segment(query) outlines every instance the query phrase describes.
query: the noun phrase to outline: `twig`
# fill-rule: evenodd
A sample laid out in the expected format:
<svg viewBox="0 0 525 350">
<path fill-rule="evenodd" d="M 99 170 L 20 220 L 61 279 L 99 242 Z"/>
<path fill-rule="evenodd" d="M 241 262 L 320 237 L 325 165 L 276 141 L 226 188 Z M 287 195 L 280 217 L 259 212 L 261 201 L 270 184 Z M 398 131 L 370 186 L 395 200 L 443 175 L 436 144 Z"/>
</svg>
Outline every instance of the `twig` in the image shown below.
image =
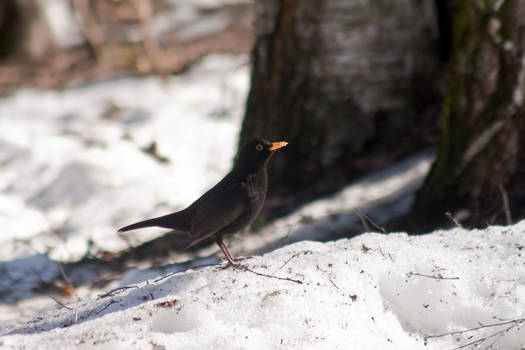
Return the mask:
<svg viewBox="0 0 525 350">
<path fill-rule="evenodd" d="M 457 277 L 444 277 L 440 275 L 436 276 L 432 275 L 427 275 L 413 272 L 409 272 L 407 275 L 408 279 L 409 278 L 412 276 L 417 276 L 430 278 L 440 280 L 458 280 L 461 278 Z"/>
<path fill-rule="evenodd" d="M 292 279 L 287 277 L 282 277 L 266 274 L 249 269 L 251 268 L 245 267 L 241 267 L 241 269 L 252 273 L 256 275 L 281 280 L 293 282 L 299 284 L 303 284 L 303 282 L 299 280 Z"/>
<path fill-rule="evenodd" d="M 75 296 L 76 300 L 75 305 L 75 310 L 74 308 L 75 314 L 75 324 L 79 323 L 78 322 L 78 304 L 80 300 L 80 298 L 76 293 L 72 281 L 68 276 L 65 271 L 62 264 L 59 264 L 59 268 L 63 277 L 66 282 L 67 287 L 71 288 L 71 293 Z M 70 310 L 72 309 L 67 308 Z"/>
<path fill-rule="evenodd" d="M 329 278 L 329 280 L 335 288 L 339 290 L 339 287 L 333 282 L 331 278 Z"/>
<path fill-rule="evenodd" d="M 478 345 L 492 338 L 497 337 L 501 337 L 504 333 L 508 332 L 514 328 L 525 322 L 525 318 L 521 318 L 493 324 L 485 325 L 481 324 L 480 326 L 461 331 L 457 331 L 451 332 L 435 335 L 428 335 L 423 332 L 421 332 L 425 335 L 425 339 L 442 337 L 473 332 L 483 329 L 497 327 L 501 326 L 510 325 L 509 327 L 505 328 L 487 336 L 483 337 L 462 345 L 451 350 L 456 350 L 465 348 L 472 345 Z M 500 338 L 496 338 L 488 348 L 491 348 L 496 342 Z"/>
<path fill-rule="evenodd" d="M 159 277 L 152 282 L 156 283 L 162 280 L 172 276 L 178 273 L 179 272 L 171 272 L 163 276 Z"/>
<path fill-rule="evenodd" d="M 48 295 L 48 297 L 52 299 L 54 301 L 59 305 L 64 308 L 68 309 L 68 310 L 72 311 L 73 309 L 67 306 L 52 296 Z"/>
<path fill-rule="evenodd" d="M 74 287 L 72 282 L 70 278 L 69 278 L 65 272 L 64 267 L 63 269 L 63 264 L 59 264 L 59 268 L 62 275 L 67 284 L 67 286 L 71 288 L 74 292 Z"/>
<path fill-rule="evenodd" d="M 360 210 L 356 210 L 356 213 L 359 217 L 364 228 L 365 232 L 370 232 L 369 226 L 368 225 L 364 217 L 364 216 Z"/>
<path fill-rule="evenodd" d="M 386 257 L 380 246 L 379 245 L 379 250 L 383 257 L 386 259 Z M 388 256 L 393 263 L 394 261 L 394 260 L 391 255 L 392 254 L 388 253 Z"/>
<path fill-rule="evenodd" d="M 373 221 L 370 217 L 365 214 L 359 209 L 357 209 L 356 212 L 359 217 L 360 217 L 362 222 L 365 227 L 365 228 L 368 232 L 368 227 L 364 219 L 368 220 L 374 227 L 384 233 L 387 233 L 387 231 L 384 227 L 380 226 Z"/>
<path fill-rule="evenodd" d="M 100 313 L 106 309 L 111 305 L 116 303 L 118 302 L 117 301 L 113 300 L 113 299 L 109 301 L 107 305 L 106 305 L 100 310 L 95 313 L 95 315 L 99 314 Z"/>
<path fill-rule="evenodd" d="M 507 225 L 511 225 L 512 223 L 512 219 L 511 215 L 509 199 L 508 200 L 508 195 L 501 182 L 498 186 L 500 192 L 501 192 L 503 203 L 505 216 Z"/>
<path fill-rule="evenodd" d="M 450 220 L 457 226 L 455 227 L 462 228 L 462 226 L 452 215 L 449 211 L 448 211 L 444 213 L 449 219 Z"/>
<path fill-rule="evenodd" d="M 104 294 L 98 295 L 99 298 L 103 298 L 113 296 L 115 295 L 115 292 L 123 290 L 125 290 L 133 288 L 139 288 L 138 286 L 134 285 L 132 286 L 125 286 L 116 288 Z"/>
<path fill-rule="evenodd" d="M 311 253 L 314 253 L 310 250 L 306 250 L 294 254 L 288 259 L 278 268 L 272 273 L 274 273 L 278 271 L 288 264 L 292 259 L 296 258 L 301 255 L 313 254 Z"/>
</svg>

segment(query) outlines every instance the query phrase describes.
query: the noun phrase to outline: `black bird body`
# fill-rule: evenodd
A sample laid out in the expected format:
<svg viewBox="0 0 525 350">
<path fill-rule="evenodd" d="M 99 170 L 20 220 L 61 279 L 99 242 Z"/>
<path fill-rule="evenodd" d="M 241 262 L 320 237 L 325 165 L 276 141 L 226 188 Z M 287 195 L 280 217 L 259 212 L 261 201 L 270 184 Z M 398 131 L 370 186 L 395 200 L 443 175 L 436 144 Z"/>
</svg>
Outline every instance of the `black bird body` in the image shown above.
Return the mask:
<svg viewBox="0 0 525 350">
<path fill-rule="evenodd" d="M 211 236 L 215 236 L 217 243 L 231 264 L 235 264 L 223 240 L 224 235 L 232 234 L 242 229 L 252 223 L 262 209 L 266 196 L 268 184 L 267 175 L 267 164 L 274 150 L 286 146 L 287 142 L 277 142 L 273 143 L 260 139 L 255 139 L 243 147 L 231 171 L 218 183 L 185 209 L 171 214 L 139 222 L 119 229 L 119 231 L 126 231 L 145 227 L 156 226 L 189 233 L 190 237 L 186 246 L 189 247 Z"/>
</svg>

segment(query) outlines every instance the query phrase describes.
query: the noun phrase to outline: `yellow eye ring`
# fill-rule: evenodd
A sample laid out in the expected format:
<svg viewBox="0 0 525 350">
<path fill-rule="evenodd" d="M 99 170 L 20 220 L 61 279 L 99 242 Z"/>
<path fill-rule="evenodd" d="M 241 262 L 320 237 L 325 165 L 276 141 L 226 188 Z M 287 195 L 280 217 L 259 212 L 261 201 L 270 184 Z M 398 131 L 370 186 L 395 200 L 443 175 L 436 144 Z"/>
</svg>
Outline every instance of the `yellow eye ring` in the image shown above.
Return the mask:
<svg viewBox="0 0 525 350">
<path fill-rule="evenodd" d="M 262 151 L 263 149 L 263 145 L 259 144 L 256 146 L 256 150 L 258 151 Z"/>
</svg>

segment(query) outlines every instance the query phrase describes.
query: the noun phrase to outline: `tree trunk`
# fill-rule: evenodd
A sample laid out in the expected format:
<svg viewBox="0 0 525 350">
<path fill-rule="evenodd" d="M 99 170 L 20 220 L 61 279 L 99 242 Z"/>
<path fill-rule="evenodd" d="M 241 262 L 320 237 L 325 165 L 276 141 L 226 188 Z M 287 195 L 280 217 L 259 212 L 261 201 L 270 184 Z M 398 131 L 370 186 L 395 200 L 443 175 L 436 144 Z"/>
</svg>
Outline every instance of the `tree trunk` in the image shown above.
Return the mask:
<svg viewBox="0 0 525 350">
<path fill-rule="evenodd" d="M 266 0 L 255 2 L 256 28 L 256 42 L 253 53 L 252 84 L 240 139 L 240 146 L 258 135 L 271 141 L 284 140 L 289 142 L 287 149 L 272 160 L 270 175 L 271 190 L 287 189 L 294 203 L 335 190 L 363 173 L 383 167 L 407 153 L 428 143 L 428 130 L 437 129 L 437 119 L 441 98 L 433 81 L 439 64 L 437 49 L 437 35 L 433 2 L 412 0 L 384 1 L 371 1 L 328 0 L 322 1 Z M 268 202 L 272 208 L 272 198 Z"/>
<path fill-rule="evenodd" d="M 510 223 L 511 219 L 525 217 L 525 112 L 524 106 L 525 90 L 525 0 L 511 0 L 494 2 L 469 0 L 458 2 L 453 31 L 453 48 L 450 65 L 450 80 L 442 118 L 442 137 L 437 159 L 424 185 L 417 195 L 414 211 L 419 222 L 432 226 L 442 223 L 445 211 L 462 214 L 466 219 L 463 223 L 469 226 L 482 226 L 494 223 Z"/>
<path fill-rule="evenodd" d="M 5 57 L 16 54 L 26 59 L 37 60 L 42 58 L 55 48 L 55 43 L 51 32 L 39 1 L 31 0 L 3 0 L 0 6 L 0 57 Z"/>
</svg>

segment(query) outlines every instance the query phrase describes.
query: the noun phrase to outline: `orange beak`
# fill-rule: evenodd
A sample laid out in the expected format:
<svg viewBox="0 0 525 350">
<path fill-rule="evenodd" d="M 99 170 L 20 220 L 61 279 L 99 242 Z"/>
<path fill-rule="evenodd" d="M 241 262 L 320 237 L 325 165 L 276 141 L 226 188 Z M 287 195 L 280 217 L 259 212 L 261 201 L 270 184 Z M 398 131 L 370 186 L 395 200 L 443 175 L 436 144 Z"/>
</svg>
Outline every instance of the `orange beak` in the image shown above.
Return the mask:
<svg viewBox="0 0 525 350">
<path fill-rule="evenodd" d="M 288 143 L 284 141 L 280 142 L 276 142 L 272 143 L 272 146 L 268 149 L 271 151 L 273 151 L 286 146 Z"/>
</svg>

